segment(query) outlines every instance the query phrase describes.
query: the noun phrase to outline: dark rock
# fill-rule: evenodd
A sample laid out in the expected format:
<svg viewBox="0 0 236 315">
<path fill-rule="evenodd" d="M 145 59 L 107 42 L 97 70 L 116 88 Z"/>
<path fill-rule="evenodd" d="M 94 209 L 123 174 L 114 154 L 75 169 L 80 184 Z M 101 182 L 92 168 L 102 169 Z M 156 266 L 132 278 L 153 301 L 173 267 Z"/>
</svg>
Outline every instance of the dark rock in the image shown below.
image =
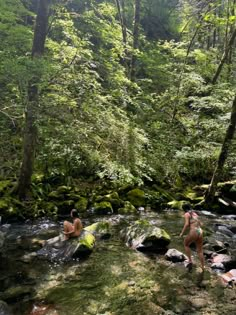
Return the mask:
<svg viewBox="0 0 236 315">
<path fill-rule="evenodd" d="M 165 257 L 166 259 L 171 261 L 174 262 L 181 262 L 187 259 L 187 256 L 185 255 L 181 252 L 175 249 L 169 249 L 165 255 Z"/>
<path fill-rule="evenodd" d="M 84 256 L 90 254 L 94 246 L 95 242 L 95 238 L 93 234 L 87 231 L 83 230 L 80 237 L 75 237 L 68 240 L 64 240 L 64 235 L 60 235 L 46 241 L 44 247 L 37 252 L 37 256 L 48 260 L 59 261 L 67 261 L 73 258 Z"/>
</svg>

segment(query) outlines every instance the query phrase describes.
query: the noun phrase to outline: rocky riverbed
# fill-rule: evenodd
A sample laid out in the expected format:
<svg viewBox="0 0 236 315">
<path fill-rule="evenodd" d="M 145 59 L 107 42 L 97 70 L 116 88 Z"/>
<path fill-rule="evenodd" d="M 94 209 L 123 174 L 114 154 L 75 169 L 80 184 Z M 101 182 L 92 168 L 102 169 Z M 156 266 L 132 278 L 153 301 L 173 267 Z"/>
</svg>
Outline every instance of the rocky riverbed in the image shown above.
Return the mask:
<svg viewBox="0 0 236 315">
<path fill-rule="evenodd" d="M 61 223 L 46 220 L 1 226 L 0 243 L 1 262 L 0 289 L 0 315 L 72 315 L 83 314 L 87 315 L 104 314 L 109 315 L 140 314 L 170 314 L 236 314 L 236 292 L 233 280 L 229 283 L 222 281 L 221 275 L 235 268 L 236 216 L 215 216 L 209 212 L 201 213 L 205 227 L 205 240 L 204 249 L 206 260 L 206 269 L 203 274 L 200 270 L 196 252 L 193 249 L 194 267 L 191 273 L 186 270 L 183 260 L 164 256 L 164 252 L 139 251 L 128 246 L 120 235 L 121 230 L 139 220 L 146 220 L 152 225 L 165 230 L 172 237 L 168 248 L 178 251 L 183 254 L 183 245 L 179 235 L 183 222 L 182 214 L 177 211 L 165 211 L 160 214 L 151 212 L 142 213 L 137 216 L 116 216 L 92 217 L 82 223 L 86 226 L 98 221 L 108 221 L 111 225 L 111 238 L 97 239 L 92 253 L 87 258 L 75 258 L 69 261 L 51 261 L 40 259 L 37 254 L 44 241 L 59 234 L 62 227 Z"/>
</svg>

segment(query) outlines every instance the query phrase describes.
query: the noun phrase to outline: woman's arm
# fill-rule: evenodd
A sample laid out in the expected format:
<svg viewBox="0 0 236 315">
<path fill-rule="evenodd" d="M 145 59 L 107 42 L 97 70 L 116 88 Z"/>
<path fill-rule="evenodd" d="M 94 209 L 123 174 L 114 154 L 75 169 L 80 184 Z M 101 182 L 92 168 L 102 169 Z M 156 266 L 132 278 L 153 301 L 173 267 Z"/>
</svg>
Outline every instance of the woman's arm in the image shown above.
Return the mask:
<svg viewBox="0 0 236 315">
<path fill-rule="evenodd" d="M 186 212 L 184 216 L 185 218 L 185 223 L 181 233 L 180 232 L 180 236 L 181 238 L 188 227 L 189 227 L 190 223 L 190 215 L 187 213 Z"/>
</svg>

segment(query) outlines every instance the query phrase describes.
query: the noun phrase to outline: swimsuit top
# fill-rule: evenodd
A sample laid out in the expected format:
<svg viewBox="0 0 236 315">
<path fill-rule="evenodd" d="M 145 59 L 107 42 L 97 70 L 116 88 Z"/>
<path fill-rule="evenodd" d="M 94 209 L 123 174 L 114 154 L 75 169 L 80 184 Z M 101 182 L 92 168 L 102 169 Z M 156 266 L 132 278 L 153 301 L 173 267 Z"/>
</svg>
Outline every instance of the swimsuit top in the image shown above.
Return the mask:
<svg viewBox="0 0 236 315">
<path fill-rule="evenodd" d="M 199 221 L 198 216 L 195 212 L 191 211 L 188 212 L 190 216 L 189 223 L 190 221 L 190 225 L 194 223 L 195 223 L 199 224 L 197 225 L 200 226 L 200 222 Z"/>
</svg>

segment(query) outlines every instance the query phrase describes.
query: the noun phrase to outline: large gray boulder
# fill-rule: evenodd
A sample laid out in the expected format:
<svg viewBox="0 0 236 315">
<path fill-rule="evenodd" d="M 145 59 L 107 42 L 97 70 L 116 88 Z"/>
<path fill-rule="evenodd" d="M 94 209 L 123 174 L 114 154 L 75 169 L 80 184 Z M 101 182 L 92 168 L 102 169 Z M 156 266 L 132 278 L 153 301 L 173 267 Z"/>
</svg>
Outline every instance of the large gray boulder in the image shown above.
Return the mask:
<svg viewBox="0 0 236 315">
<path fill-rule="evenodd" d="M 69 240 L 64 240 L 64 235 L 62 234 L 46 241 L 42 249 L 37 252 L 37 256 L 48 260 L 59 261 L 65 261 L 69 260 L 73 258 L 77 258 L 91 253 L 95 244 L 95 238 L 93 234 L 87 231 L 83 230 L 79 237 L 70 238 Z"/>
<path fill-rule="evenodd" d="M 141 251 L 153 251 L 157 252 L 167 248 L 171 240 L 170 236 L 165 230 L 160 228 L 153 225 L 147 220 L 138 220 L 133 224 L 125 229 L 121 233 L 122 237 L 124 238 L 128 246 Z"/>
</svg>

